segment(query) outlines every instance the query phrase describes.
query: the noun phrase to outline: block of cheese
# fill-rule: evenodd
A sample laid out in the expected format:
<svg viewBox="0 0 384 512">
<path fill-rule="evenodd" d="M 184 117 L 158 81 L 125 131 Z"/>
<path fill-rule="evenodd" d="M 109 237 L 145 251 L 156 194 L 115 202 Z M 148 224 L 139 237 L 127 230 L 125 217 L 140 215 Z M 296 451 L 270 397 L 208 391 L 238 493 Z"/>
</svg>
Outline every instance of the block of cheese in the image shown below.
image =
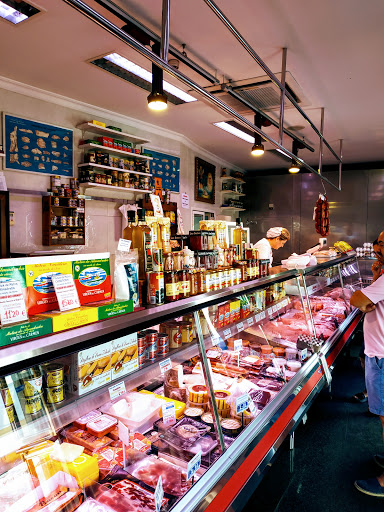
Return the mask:
<svg viewBox="0 0 384 512">
<path fill-rule="evenodd" d="M 54 448 L 50 456 L 51 460 L 53 460 L 64 463 L 71 463 L 81 455 L 84 451 L 84 447 L 79 445 L 68 443 L 63 443 L 61 444 L 55 444 Z"/>
<path fill-rule="evenodd" d="M 74 477 L 81 488 L 87 487 L 95 481 L 97 481 L 99 476 L 98 458 L 83 453 L 71 463 L 66 463 L 51 459 L 51 467 L 53 468 L 53 472 L 62 471 L 69 474 Z"/>
</svg>

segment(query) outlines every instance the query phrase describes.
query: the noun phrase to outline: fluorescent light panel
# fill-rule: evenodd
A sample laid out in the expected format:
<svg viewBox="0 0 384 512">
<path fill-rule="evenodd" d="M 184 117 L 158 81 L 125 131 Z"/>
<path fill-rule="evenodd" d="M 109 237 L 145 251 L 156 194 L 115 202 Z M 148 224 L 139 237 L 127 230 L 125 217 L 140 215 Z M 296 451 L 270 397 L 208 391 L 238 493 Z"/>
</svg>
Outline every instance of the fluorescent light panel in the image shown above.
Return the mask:
<svg viewBox="0 0 384 512">
<path fill-rule="evenodd" d="M 23 21 L 40 12 L 38 9 L 24 1 L 17 2 L 14 0 L 4 0 L 0 2 L 0 17 L 14 24 L 17 24 Z"/>
<path fill-rule="evenodd" d="M 152 73 L 148 71 L 122 56 L 116 53 L 111 53 L 103 58 L 107 60 L 135 75 L 152 84 Z M 163 89 L 170 94 L 180 99 L 185 102 L 191 102 L 198 100 L 187 93 L 176 87 L 164 80 L 163 81 Z"/>
<path fill-rule="evenodd" d="M 214 123 L 214 125 L 229 133 L 230 133 L 241 139 L 250 143 L 254 144 L 254 137 L 253 137 L 246 133 L 233 126 L 228 123 L 224 122 L 217 122 L 219 123 Z"/>
</svg>

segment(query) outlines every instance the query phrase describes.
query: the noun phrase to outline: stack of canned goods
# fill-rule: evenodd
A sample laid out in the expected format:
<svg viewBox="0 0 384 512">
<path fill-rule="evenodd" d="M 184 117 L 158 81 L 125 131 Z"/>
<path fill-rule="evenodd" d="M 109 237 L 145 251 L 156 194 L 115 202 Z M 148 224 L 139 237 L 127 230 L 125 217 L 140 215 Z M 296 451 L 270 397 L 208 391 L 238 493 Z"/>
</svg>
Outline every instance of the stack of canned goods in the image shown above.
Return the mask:
<svg viewBox="0 0 384 512">
<path fill-rule="evenodd" d="M 61 402 L 64 400 L 64 369 L 63 365 L 58 364 L 54 363 L 48 363 L 42 366 L 44 380 L 44 391 L 46 398 L 47 404 L 52 406 Z"/>
<path fill-rule="evenodd" d="M 0 395 L 3 401 L 8 417 L 11 426 L 14 431 L 17 428 L 15 420 L 15 413 L 13 404 L 13 400 L 9 389 L 6 382 L 5 378 L 0 378 Z"/>
<path fill-rule="evenodd" d="M 42 374 L 38 368 L 33 367 L 22 371 L 20 375 L 22 381 L 24 385 L 25 409 L 25 414 L 33 418 L 39 414 L 42 408 Z"/>
<path fill-rule="evenodd" d="M 153 362 L 157 356 L 161 356 L 166 355 L 169 351 L 169 339 L 168 334 L 164 333 L 160 333 L 153 329 L 149 329 L 138 333 L 138 349 L 139 367 L 143 366 L 143 364 L 147 361 Z"/>
</svg>

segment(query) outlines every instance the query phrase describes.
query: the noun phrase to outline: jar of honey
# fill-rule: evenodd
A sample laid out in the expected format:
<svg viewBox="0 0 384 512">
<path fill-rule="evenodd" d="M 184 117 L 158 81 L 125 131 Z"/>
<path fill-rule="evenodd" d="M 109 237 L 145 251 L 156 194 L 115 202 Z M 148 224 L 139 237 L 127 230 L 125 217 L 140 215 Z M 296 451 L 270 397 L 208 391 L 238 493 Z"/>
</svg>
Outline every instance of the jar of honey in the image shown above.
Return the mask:
<svg viewBox="0 0 384 512">
<path fill-rule="evenodd" d="M 174 271 L 168 271 L 164 273 L 165 291 L 165 298 L 166 302 L 173 302 L 179 299 L 180 295 L 179 284 L 179 280 L 178 273 Z"/>
</svg>

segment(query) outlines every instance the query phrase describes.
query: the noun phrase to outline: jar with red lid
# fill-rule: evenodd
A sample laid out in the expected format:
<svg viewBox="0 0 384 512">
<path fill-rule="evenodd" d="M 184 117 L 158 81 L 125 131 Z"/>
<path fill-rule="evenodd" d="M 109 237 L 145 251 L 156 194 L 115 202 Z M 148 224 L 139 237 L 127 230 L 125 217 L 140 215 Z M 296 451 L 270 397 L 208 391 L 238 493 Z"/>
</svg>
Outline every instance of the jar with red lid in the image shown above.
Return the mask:
<svg viewBox="0 0 384 512">
<path fill-rule="evenodd" d="M 189 275 L 187 270 L 183 269 L 178 271 L 179 289 L 179 297 L 180 299 L 184 298 L 188 298 L 190 295 L 190 282 Z"/>
<path fill-rule="evenodd" d="M 261 277 L 265 277 L 269 275 L 269 269 L 270 261 L 269 259 L 265 259 L 263 260 L 259 260 L 259 276 Z"/>
<path fill-rule="evenodd" d="M 166 302 L 173 302 L 179 299 L 180 295 L 179 286 L 179 282 L 178 273 L 174 271 L 168 271 L 164 273 L 165 289 L 165 296 Z"/>
</svg>

